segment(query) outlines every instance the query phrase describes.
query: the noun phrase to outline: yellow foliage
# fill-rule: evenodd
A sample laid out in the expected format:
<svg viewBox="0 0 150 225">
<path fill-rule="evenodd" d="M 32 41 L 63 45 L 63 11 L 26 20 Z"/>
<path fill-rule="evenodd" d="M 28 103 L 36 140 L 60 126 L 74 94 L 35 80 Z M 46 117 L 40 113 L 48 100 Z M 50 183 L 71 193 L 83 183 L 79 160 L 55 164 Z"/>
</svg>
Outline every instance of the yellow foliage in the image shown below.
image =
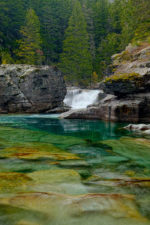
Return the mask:
<svg viewBox="0 0 150 225">
<path fill-rule="evenodd" d="M 2 52 L 1 56 L 2 54 L 2 64 L 10 64 L 14 63 L 12 58 L 10 54 L 11 53 L 6 52 Z"/>
<path fill-rule="evenodd" d="M 92 77 L 92 81 L 93 83 L 97 83 L 98 81 L 98 74 L 95 72 L 93 72 Z"/>
</svg>

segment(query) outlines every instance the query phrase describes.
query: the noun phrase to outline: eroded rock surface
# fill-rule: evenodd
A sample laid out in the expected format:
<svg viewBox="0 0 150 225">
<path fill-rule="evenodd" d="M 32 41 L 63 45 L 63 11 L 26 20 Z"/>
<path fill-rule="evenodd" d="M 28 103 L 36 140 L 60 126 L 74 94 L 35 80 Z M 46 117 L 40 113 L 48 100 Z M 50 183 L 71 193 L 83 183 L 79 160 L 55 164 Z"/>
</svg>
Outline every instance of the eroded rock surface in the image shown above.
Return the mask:
<svg viewBox="0 0 150 225">
<path fill-rule="evenodd" d="M 66 88 L 65 83 L 63 79 L 62 73 L 55 67 L 45 66 L 40 66 L 18 65 L 1 65 L 0 68 L 0 113 L 14 113 L 23 112 L 32 113 L 45 112 L 56 107 L 60 107 L 66 94 Z"/>
</svg>

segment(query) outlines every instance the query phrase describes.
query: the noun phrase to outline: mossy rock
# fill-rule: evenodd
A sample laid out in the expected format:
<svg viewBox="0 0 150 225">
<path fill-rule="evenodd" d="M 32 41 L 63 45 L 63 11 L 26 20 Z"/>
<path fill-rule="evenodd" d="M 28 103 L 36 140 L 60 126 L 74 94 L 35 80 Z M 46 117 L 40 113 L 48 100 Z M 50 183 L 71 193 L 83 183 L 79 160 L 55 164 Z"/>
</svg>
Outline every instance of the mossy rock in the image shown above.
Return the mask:
<svg viewBox="0 0 150 225">
<path fill-rule="evenodd" d="M 106 83 L 110 82 L 123 81 L 121 82 L 130 81 L 138 81 L 141 77 L 141 75 L 137 73 L 133 73 L 135 72 L 131 73 L 126 73 L 122 74 L 118 75 L 120 74 L 115 74 L 107 78 L 106 78 L 104 82 Z"/>
</svg>

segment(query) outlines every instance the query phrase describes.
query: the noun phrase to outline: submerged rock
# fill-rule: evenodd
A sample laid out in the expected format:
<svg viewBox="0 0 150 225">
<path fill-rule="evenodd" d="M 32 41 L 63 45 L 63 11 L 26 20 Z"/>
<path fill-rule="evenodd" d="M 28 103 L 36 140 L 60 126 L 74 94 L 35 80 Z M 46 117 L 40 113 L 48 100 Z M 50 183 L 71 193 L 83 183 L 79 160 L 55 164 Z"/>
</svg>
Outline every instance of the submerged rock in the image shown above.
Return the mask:
<svg viewBox="0 0 150 225">
<path fill-rule="evenodd" d="M 133 225 L 148 225 L 149 221 L 142 216 L 138 211 L 132 195 L 114 194 L 89 194 L 73 196 L 66 195 L 53 193 L 45 193 L 36 192 L 32 193 L 22 193 L 15 196 L 7 198 L 8 199 L 2 198 L 0 200 L 0 204 L 2 201 L 6 205 L 21 208 L 19 209 L 31 210 L 38 213 L 44 213 L 47 219 L 47 223 L 43 224 L 60 224 L 65 225 L 76 224 L 80 224 L 111 225 L 113 224 L 124 225 L 128 224 Z"/>
<path fill-rule="evenodd" d="M 112 151 L 120 155 L 121 156 L 128 158 L 128 160 L 131 160 L 139 166 L 141 166 L 145 168 L 150 168 L 150 139 L 140 138 L 123 137 L 118 140 L 107 140 L 102 142 L 112 147 Z"/>
<path fill-rule="evenodd" d="M 43 190 L 49 193 L 53 192 L 57 193 L 72 194 L 83 194 L 87 193 L 87 191 L 85 187 L 81 182 L 81 178 L 79 174 L 75 170 L 69 169 L 62 169 L 56 168 L 58 169 L 52 169 L 48 170 L 38 171 L 28 174 L 28 175 L 33 181 L 34 182 L 31 188 L 32 191 L 37 191 L 42 192 Z"/>
<path fill-rule="evenodd" d="M 32 113 L 45 112 L 49 110 L 57 107 L 61 105 L 66 94 L 66 87 L 63 78 L 62 74 L 56 67 L 44 66 L 17 65 L 1 65 L 0 68 L 0 113 L 14 113 L 25 112 Z"/>
<path fill-rule="evenodd" d="M 59 160 L 57 161 L 66 160 L 78 160 L 79 158 L 77 155 L 61 150 L 50 144 L 42 144 L 37 146 L 36 142 L 34 145 L 32 145 L 25 147 L 20 146 L 10 148 L 6 148 L 0 152 L 0 157 L 5 158 L 9 158 L 13 159 L 15 158 L 19 159 L 32 160 L 44 159 Z"/>
<path fill-rule="evenodd" d="M 30 183 L 32 179 L 26 175 L 24 174 L 11 172 L 7 173 L 3 172 L 4 173 L 0 173 L 0 193 L 13 193 L 19 191 L 25 191 L 26 188 Z"/>
</svg>

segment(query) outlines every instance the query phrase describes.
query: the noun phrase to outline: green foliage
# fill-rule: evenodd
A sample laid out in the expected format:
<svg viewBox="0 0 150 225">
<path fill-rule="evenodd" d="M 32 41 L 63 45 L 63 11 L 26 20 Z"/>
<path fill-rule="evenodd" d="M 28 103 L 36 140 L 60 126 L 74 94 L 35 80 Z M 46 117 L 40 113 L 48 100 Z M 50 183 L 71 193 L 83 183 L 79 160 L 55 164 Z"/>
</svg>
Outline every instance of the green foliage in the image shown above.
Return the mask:
<svg viewBox="0 0 150 225">
<path fill-rule="evenodd" d="M 106 71 L 108 68 L 108 66 L 111 62 L 111 56 L 117 52 L 119 52 L 120 48 L 120 35 L 115 33 L 110 33 L 112 34 L 108 34 L 106 38 L 101 42 L 99 46 L 98 51 L 96 62 L 96 69 L 101 76 L 101 77 L 105 76 Z"/>
<path fill-rule="evenodd" d="M 108 65 L 111 64 L 111 55 L 117 53 L 121 51 L 131 42 L 135 44 L 139 43 L 139 42 L 147 39 L 150 35 L 150 7 L 149 0 L 114 0 L 109 6 L 109 25 L 111 28 L 108 35 L 107 35 L 99 42 L 99 46 L 97 52 L 97 56 L 95 66 L 96 71 L 102 76 L 110 72 L 108 69 Z M 128 55 L 124 55 L 127 56 L 129 61 L 130 60 Z"/>
<path fill-rule="evenodd" d="M 1 0 L 0 3 L 0 63 L 12 63 L 47 64 L 59 64 L 64 73 L 67 80 L 71 83 L 81 84 L 82 83 L 86 84 L 93 80 L 91 76 L 94 70 L 98 76 L 98 81 L 106 75 L 111 73 L 111 56 L 124 50 L 126 46 L 130 43 L 138 45 L 143 41 L 150 42 L 150 4 L 149 0 L 74 0 Z M 130 60 L 130 56 L 125 53 L 124 59 Z"/>
<path fill-rule="evenodd" d="M 150 21 L 148 22 L 144 22 L 138 26 L 136 30 L 135 31 L 134 37 L 133 39 L 133 43 L 137 43 L 141 41 L 147 40 L 150 36 Z"/>
<path fill-rule="evenodd" d="M 86 85 L 90 82 L 91 78 L 92 70 L 92 58 L 89 49 L 89 39 L 86 27 L 86 23 L 85 18 L 83 14 L 81 6 L 78 0 L 74 4 L 73 11 L 69 21 L 69 25 L 66 31 L 64 43 L 63 52 L 61 55 L 61 60 L 60 67 L 64 73 L 66 77 L 67 81 L 75 84 Z"/>
<path fill-rule="evenodd" d="M 16 48 L 16 40 L 20 38 L 19 30 L 23 23 L 25 15 L 24 1 L 20 0 L 1 0 L 0 3 L 0 45 L 4 50 L 12 53 Z M 15 57 L 14 54 L 13 57 Z"/>
<path fill-rule="evenodd" d="M 22 39 L 18 41 L 19 45 L 19 50 L 17 53 L 20 58 L 20 60 L 22 63 L 29 64 L 42 64 L 43 54 L 41 47 L 42 41 L 40 35 L 40 23 L 38 18 L 33 9 L 29 9 L 26 16 L 26 20 L 25 25 L 21 28 L 20 32 L 22 36 Z"/>
</svg>

